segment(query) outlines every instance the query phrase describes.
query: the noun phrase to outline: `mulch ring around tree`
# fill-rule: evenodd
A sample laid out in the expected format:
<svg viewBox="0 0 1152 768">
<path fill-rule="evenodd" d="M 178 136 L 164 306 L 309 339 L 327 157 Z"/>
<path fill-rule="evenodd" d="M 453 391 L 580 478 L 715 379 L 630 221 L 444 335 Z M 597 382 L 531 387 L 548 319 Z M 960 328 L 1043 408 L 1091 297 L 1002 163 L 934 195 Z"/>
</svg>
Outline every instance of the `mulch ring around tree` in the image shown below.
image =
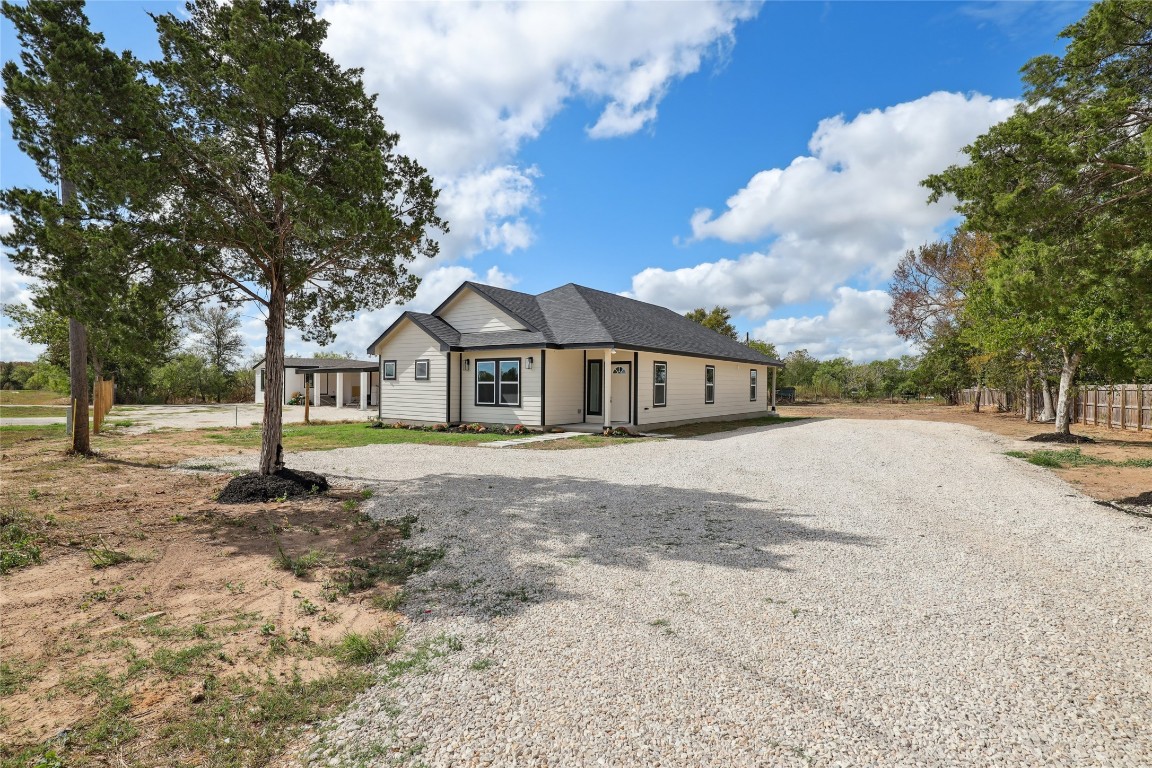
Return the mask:
<svg viewBox="0 0 1152 768">
<path fill-rule="evenodd" d="M 324 477 L 313 472 L 288 470 L 284 468 L 271 475 L 250 473 L 234 477 L 222 490 L 216 500 L 220 503 L 231 504 L 261 502 L 280 499 L 295 498 L 328 491 L 330 486 Z"/>
<path fill-rule="evenodd" d="M 1069 433 L 1047 432 L 1049 433 L 1043 433 L 1027 438 L 1028 442 L 1054 443 L 1067 444 L 1087 444 L 1096 442 L 1094 439 L 1087 436 Z"/>
</svg>

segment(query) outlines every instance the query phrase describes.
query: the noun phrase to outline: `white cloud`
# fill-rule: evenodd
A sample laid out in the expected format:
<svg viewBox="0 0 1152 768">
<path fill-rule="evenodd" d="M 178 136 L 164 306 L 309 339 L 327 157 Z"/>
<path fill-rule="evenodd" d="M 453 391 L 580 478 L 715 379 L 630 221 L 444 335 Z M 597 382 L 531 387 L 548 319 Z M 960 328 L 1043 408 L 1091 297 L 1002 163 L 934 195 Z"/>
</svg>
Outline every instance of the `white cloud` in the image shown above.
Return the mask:
<svg viewBox="0 0 1152 768">
<path fill-rule="evenodd" d="M 602 111 L 587 133 L 592 138 L 622 137 L 654 124 L 660 102 L 672 83 L 699 70 L 708 56 L 722 53 L 732 45 L 736 24 L 755 15 L 759 5 L 727 2 L 665 3 L 615 2 L 555 3 L 414 3 L 336 2 L 322 6 L 321 14 L 331 24 L 325 48 L 342 65 L 362 67 L 367 90 L 378 94 L 378 106 L 389 127 L 401 134 L 401 150 L 424 163 L 443 190 L 441 211 L 453 230 L 442 242 L 442 254 L 448 261 L 492 248 L 507 251 L 526 248 L 533 240 L 532 228 L 523 215 L 537 205 L 533 180 L 539 172 L 513 163 L 521 144 L 538 136 L 552 118 L 574 99 L 584 99 Z"/>
<path fill-rule="evenodd" d="M 921 179 L 962 159 L 961 149 L 993 124 L 1009 116 L 1016 103 L 1012 100 L 940 92 L 881 110 L 865 112 L 848 121 L 839 116 L 821 121 L 809 142 L 810 155 L 795 158 L 787 167 L 761 171 L 728 200 L 725 211 L 698 210 L 691 218 L 694 242 L 713 238 L 729 242 L 769 241 L 766 247 L 735 259 L 720 259 L 677 270 L 647 269 L 634 276 L 629 295 L 680 309 L 719 304 L 755 320 L 784 304 L 831 297 L 836 288 L 856 276 L 875 284 L 886 280 L 903 252 L 935 238 L 954 215 L 950 200 L 928 205 Z"/>
<path fill-rule="evenodd" d="M 751 332 L 754 337 L 775 344 L 782 355 L 801 348 L 819 358 L 843 355 L 858 363 L 879 359 L 886 359 L 914 353 L 913 345 L 900 339 L 887 323 L 887 312 L 892 300 L 885 291 L 875 290 L 862 291 L 845 286 L 836 289 L 831 307 L 825 315 L 771 319 Z"/>
</svg>

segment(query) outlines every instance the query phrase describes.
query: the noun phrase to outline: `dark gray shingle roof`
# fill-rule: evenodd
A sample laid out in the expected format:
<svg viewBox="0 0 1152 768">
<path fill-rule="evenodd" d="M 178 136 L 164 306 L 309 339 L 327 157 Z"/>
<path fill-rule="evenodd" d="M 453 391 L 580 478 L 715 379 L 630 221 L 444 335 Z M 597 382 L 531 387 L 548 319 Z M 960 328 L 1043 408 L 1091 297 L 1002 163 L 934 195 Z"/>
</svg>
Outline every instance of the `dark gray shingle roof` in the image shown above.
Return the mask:
<svg viewBox="0 0 1152 768">
<path fill-rule="evenodd" d="M 652 351 L 771 365 L 782 364 L 733 339 L 704 327 L 667 308 L 574 284 L 568 284 L 535 296 L 515 291 L 470 282 L 461 285 L 470 287 L 527 325 L 532 330 L 461 333 L 434 314 L 406 312 L 400 318 L 407 317 L 447 347 L 468 349 L 512 346 L 593 347 L 617 346 Z M 384 337 L 399 323 L 399 319 L 379 337 Z"/>
</svg>

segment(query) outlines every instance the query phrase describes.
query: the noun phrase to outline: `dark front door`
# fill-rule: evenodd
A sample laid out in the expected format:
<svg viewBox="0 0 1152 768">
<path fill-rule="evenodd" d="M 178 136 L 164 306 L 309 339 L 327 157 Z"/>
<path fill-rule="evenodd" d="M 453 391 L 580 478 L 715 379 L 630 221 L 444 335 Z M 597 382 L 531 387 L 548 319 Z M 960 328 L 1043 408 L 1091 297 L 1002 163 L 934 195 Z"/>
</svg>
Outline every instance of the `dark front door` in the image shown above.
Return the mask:
<svg viewBox="0 0 1152 768">
<path fill-rule="evenodd" d="M 589 360 L 587 364 L 586 381 L 586 408 L 585 412 L 587 416 L 603 416 L 603 401 L 604 397 L 603 386 L 603 360 Z"/>
</svg>

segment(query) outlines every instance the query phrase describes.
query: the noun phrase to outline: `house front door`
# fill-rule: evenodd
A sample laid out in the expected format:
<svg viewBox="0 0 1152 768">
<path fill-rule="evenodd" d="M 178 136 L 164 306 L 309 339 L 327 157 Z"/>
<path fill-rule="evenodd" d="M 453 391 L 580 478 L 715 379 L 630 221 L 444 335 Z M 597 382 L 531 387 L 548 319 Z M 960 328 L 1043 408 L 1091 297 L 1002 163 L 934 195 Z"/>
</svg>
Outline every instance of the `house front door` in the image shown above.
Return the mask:
<svg viewBox="0 0 1152 768">
<path fill-rule="evenodd" d="M 631 367 L 630 363 L 613 362 L 611 372 L 611 418 L 613 422 L 629 423 L 631 419 Z"/>
</svg>

